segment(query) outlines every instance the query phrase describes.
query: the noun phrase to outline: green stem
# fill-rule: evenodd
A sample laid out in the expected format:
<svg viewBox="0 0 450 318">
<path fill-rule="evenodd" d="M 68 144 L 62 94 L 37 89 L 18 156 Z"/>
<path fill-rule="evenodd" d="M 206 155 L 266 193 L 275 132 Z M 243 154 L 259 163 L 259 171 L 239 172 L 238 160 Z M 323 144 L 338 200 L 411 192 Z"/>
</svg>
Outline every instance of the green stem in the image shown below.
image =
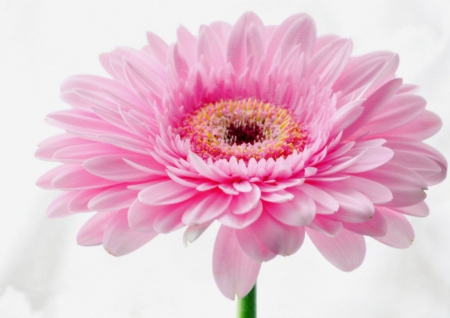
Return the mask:
<svg viewBox="0 0 450 318">
<path fill-rule="evenodd" d="M 243 298 L 238 300 L 238 318 L 256 318 L 257 316 L 256 294 L 256 284 L 255 284 L 250 292 Z"/>
</svg>

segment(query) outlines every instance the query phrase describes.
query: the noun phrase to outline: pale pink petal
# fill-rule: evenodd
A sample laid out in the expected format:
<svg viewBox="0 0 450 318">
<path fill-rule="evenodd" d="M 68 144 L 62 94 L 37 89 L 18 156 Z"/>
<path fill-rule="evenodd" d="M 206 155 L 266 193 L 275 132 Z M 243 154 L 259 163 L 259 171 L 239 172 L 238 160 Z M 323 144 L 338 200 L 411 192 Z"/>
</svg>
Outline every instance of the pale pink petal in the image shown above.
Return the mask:
<svg viewBox="0 0 450 318">
<path fill-rule="evenodd" d="M 368 198 L 372 203 L 377 204 L 383 204 L 389 202 L 393 199 L 393 195 L 389 188 L 380 183 L 374 181 L 370 179 L 362 178 L 355 176 L 350 176 L 352 177 L 339 181 L 339 182 L 343 187 L 347 187 L 356 189 Z"/>
<path fill-rule="evenodd" d="M 44 174 L 37 180 L 36 185 L 42 188 L 47 189 L 54 189 L 53 185 L 52 184 L 52 180 L 62 173 L 68 172 L 78 168 L 78 166 L 77 165 L 73 165 L 63 164 L 65 165 L 60 165 L 51 169 Z"/>
<path fill-rule="evenodd" d="M 210 221 L 218 217 L 227 210 L 233 196 L 228 195 L 217 189 L 202 193 L 197 194 L 197 195 L 189 200 L 189 205 L 183 215 L 182 220 L 184 224 L 191 225 L 197 224 Z"/>
<path fill-rule="evenodd" d="M 97 213 L 93 216 L 82 226 L 78 232 L 76 240 L 78 244 L 84 246 L 90 246 L 102 244 L 105 230 L 110 221 L 114 216 L 117 212 L 115 213 Z"/>
<path fill-rule="evenodd" d="M 262 244 L 252 230 L 248 228 L 243 228 L 245 229 L 235 231 L 237 240 L 240 246 L 245 253 L 251 258 L 255 261 L 258 262 L 268 261 L 272 259 L 278 255 L 270 251 Z"/>
<path fill-rule="evenodd" d="M 151 178 L 151 174 L 140 169 L 137 169 L 125 162 L 125 159 L 133 161 L 134 157 L 140 157 L 135 155 L 113 154 L 115 155 L 106 155 L 94 157 L 85 161 L 83 167 L 92 174 L 105 179 L 123 182 L 134 182 L 145 181 Z"/>
<path fill-rule="evenodd" d="M 256 207 L 261 197 L 261 193 L 259 187 L 251 184 L 251 192 L 240 192 L 239 194 L 231 196 L 232 200 L 229 206 L 230 211 L 235 214 L 242 214 L 247 212 Z"/>
<path fill-rule="evenodd" d="M 284 256 L 293 255 L 301 246 L 304 239 L 304 227 L 290 226 L 277 221 L 270 213 L 264 211 L 258 220 L 251 225 L 253 232 L 261 243 L 271 252 Z"/>
<path fill-rule="evenodd" d="M 314 229 L 314 230 L 329 236 L 334 237 L 340 233 L 343 228 L 343 226 L 342 222 L 337 221 L 321 215 L 316 215 L 316 216 L 312 222 L 308 225 L 308 227 Z"/>
<path fill-rule="evenodd" d="M 254 49 L 251 44 L 251 41 L 257 41 L 258 39 L 253 38 L 250 40 L 247 35 L 250 25 L 255 24 L 262 24 L 261 19 L 251 12 L 248 12 L 242 16 L 236 23 L 231 31 L 228 42 L 227 47 L 227 60 L 233 67 L 235 72 L 239 75 L 244 70 L 247 58 L 251 53 Z M 262 45 L 258 43 L 254 46 L 259 47 Z M 247 51 L 249 53 L 247 56 Z"/>
<path fill-rule="evenodd" d="M 186 247 L 189 243 L 192 243 L 200 237 L 207 228 L 211 225 L 213 221 L 209 221 L 209 222 L 202 223 L 197 225 L 188 226 L 185 231 L 183 235 L 183 241 Z"/>
<path fill-rule="evenodd" d="M 379 210 L 382 214 L 387 223 L 387 231 L 385 235 L 380 237 L 373 237 L 377 240 L 389 246 L 397 248 L 407 248 L 413 243 L 415 235 L 412 227 L 406 218 L 406 217 L 387 208 L 380 207 Z"/>
<path fill-rule="evenodd" d="M 383 214 L 376 209 L 374 214 L 371 219 L 365 222 L 357 223 L 345 223 L 344 225 L 346 229 L 359 234 L 366 235 L 374 237 L 378 237 L 383 236 L 386 234 L 388 226 Z"/>
<path fill-rule="evenodd" d="M 89 201 L 88 206 L 89 210 L 94 211 L 105 211 L 118 210 L 122 209 L 127 208 L 135 201 L 137 197 L 138 191 L 134 190 L 128 189 L 126 185 L 119 185 L 110 188 L 98 194 Z"/>
<path fill-rule="evenodd" d="M 38 148 L 35 153 L 35 157 L 43 160 L 47 160 L 51 161 L 55 159 L 54 156 L 55 153 L 65 148 L 69 148 L 74 146 L 79 145 L 87 144 L 92 146 L 93 142 L 88 141 L 81 138 L 75 137 L 68 134 L 63 134 L 61 135 L 57 135 L 53 137 L 47 139 L 40 143 Z"/>
<path fill-rule="evenodd" d="M 424 110 L 422 114 L 412 121 L 405 125 L 396 129 L 389 131 L 389 135 L 393 137 L 399 137 L 418 140 L 424 140 L 430 137 L 438 132 L 442 126 L 442 121 L 439 116 L 428 110 Z"/>
<path fill-rule="evenodd" d="M 334 183 L 332 187 L 324 185 L 323 189 L 336 199 L 339 203 L 339 209 L 336 213 L 332 215 L 332 218 L 342 221 L 349 222 L 361 222 L 369 220 L 372 216 L 374 212 L 374 206 L 372 202 L 364 195 L 360 192 L 354 189 L 341 186 L 338 184 L 334 185 Z"/>
<path fill-rule="evenodd" d="M 167 59 L 167 54 L 168 46 L 160 37 L 153 33 L 149 32 L 147 32 L 148 50 L 148 52 L 152 54 L 161 64 L 165 64 L 165 63 Z"/>
<path fill-rule="evenodd" d="M 54 153 L 53 158 L 54 160 L 66 163 L 83 163 L 84 161 L 97 156 L 112 154 L 124 154 L 124 150 L 118 148 L 111 145 L 100 143 L 86 143 L 78 145 L 69 146 L 59 150 Z"/>
<path fill-rule="evenodd" d="M 425 217 L 429 215 L 429 208 L 426 203 L 423 201 L 419 203 L 411 206 L 403 207 L 395 207 L 389 208 L 392 210 L 400 213 L 417 217 Z"/>
<path fill-rule="evenodd" d="M 444 180 L 446 176 L 447 170 L 447 161 L 443 155 L 436 150 L 430 146 L 421 142 L 415 141 L 402 142 L 400 141 L 389 141 L 385 144 L 396 152 L 402 154 L 406 157 L 410 154 L 413 158 L 418 156 L 427 158 L 435 162 L 439 166 L 439 170 L 432 174 L 428 173 L 425 176 L 420 170 L 429 170 L 426 172 L 430 172 L 430 164 L 428 161 L 425 168 L 423 164 L 417 165 L 417 163 L 414 164 L 414 170 L 422 176 L 428 185 L 434 185 Z M 435 165 L 431 165 L 434 167 L 432 169 L 434 170 Z M 393 159 L 395 160 L 395 155 Z"/>
<path fill-rule="evenodd" d="M 52 187 L 56 189 L 65 190 L 81 190 L 86 189 L 99 188 L 108 186 L 116 184 L 116 182 L 112 180 L 108 180 L 94 175 L 90 173 L 82 167 L 76 167 L 60 173 L 52 179 Z"/>
<path fill-rule="evenodd" d="M 402 83 L 402 79 L 395 79 L 390 81 L 384 85 L 379 89 L 371 95 L 368 98 L 362 105 L 364 109 L 363 113 L 359 117 L 357 121 L 356 121 L 345 130 L 343 134 L 343 138 L 347 138 L 354 135 L 356 131 L 362 127 L 390 100 L 399 89 Z"/>
<path fill-rule="evenodd" d="M 73 213 L 82 212 L 86 212 L 90 211 L 88 204 L 91 199 L 103 191 L 104 189 L 100 188 L 98 189 L 91 189 L 79 191 L 75 197 L 70 201 L 68 207 L 69 211 Z"/>
<path fill-rule="evenodd" d="M 219 289 L 225 297 L 234 300 L 236 295 L 240 298 L 245 297 L 253 287 L 256 282 L 259 272 L 261 264 L 253 260 L 243 252 L 236 238 L 235 231 L 222 225 L 218 233 L 214 247 L 213 262 L 213 272 L 216 283 Z"/>
<path fill-rule="evenodd" d="M 135 231 L 146 232 L 154 232 L 155 230 L 153 226 L 154 221 L 159 214 L 164 213 L 169 213 L 175 206 L 150 206 L 142 203 L 138 200 L 135 200 L 130 206 L 128 210 L 128 219 L 129 227 Z"/>
<path fill-rule="evenodd" d="M 190 188 L 180 185 L 172 180 L 168 180 L 164 181 L 158 182 L 148 186 L 138 194 L 139 199 L 142 203 L 147 204 L 152 206 L 165 205 L 177 203 L 182 202 L 192 197 L 199 192 L 194 189 Z"/>
<path fill-rule="evenodd" d="M 114 256 L 120 256 L 125 255 L 133 251 L 142 246 L 158 235 L 158 233 L 154 232 L 136 232 L 129 228 L 127 216 L 127 210 L 116 213 L 111 219 L 106 226 L 103 237 L 103 246 L 107 252 Z"/>
<path fill-rule="evenodd" d="M 344 229 L 335 237 L 330 237 L 313 230 L 307 229 L 307 233 L 311 240 L 322 255 L 333 265 L 343 271 L 352 271 L 361 265 L 364 259 L 366 248 L 365 241 L 363 236 Z"/>
<path fill-rule="evenodd" d="M 237 229 L 241 229 L 245 228 L 256 221 L 260 216 L 263 210 L 263 204 L 259 200 L 256 206 L 250 210 L 242 214 L 238 214 L 234 213 L 234 211 L 229 208 L 229 211 L 218 218 L 219 222 L 224 225 L 231 228 Z"/>
<path fill-rule="evenodd" d="M 323 206 L 332 211 L 337 211 L 339 208 L 339 202 L 332 196 L 325 191 L 320 188 L 320 187 L 312 185 L 313 184 L 303 183 L 298 189 L 310 197 L 315 201 L 316 205 L 320 205 Z"/>
<path fill-rule="evenodd" d="M 425 108 L 426 102 L 421 96 L 409 95 L 397 95 L 388 102 L 383 109 L 383 111 L 378 114 L 368 123 L 364 126 L 364 130 L 371 135 L 376 135 L 383 132 L 391 131 L 408 123 L 413 120 L 421 114 Z"/>
<path fill-rule="evenodd" d="M 78 194 L 78 192 L 72 191 L 68 192 L 65 192 L 59 195 L 49 206 L 47 210 L 47 217 L 52 218 L 56 218 L 68 216 L 72 214 L 70 210 L 69 209 L 69 204 L 74 197 Z"/>
<path fill-rule="evenodd" d="M 427 184 L 418 174 L 411 170 L 395 164 L 388 163 L 374 170 L 365 172 L 360 174 L 361 177 L 369 179 L 384 185 L 392 192 L 393 199 L 389 202 L 384 205 L 393 207 L 398 206 L 407 206 L 416 204 L 424 200 L 426 196 L 424 189 L 427 189 Z"/>
<path fill-rule="evenodd" d="M 265 210 L 269 212 L 274 218 L 283 223 L 287 225 L 296 226 L 304 226 L 309 224 L 314 218 L 316 211 L 316 206 L 313 199 L 308 196 L 302 192 L 298 191 L 293 192 L 294 196 L 292 200 L 282 203 L 277 203 L 265 202 L 264 205 Z"/>
</svg>

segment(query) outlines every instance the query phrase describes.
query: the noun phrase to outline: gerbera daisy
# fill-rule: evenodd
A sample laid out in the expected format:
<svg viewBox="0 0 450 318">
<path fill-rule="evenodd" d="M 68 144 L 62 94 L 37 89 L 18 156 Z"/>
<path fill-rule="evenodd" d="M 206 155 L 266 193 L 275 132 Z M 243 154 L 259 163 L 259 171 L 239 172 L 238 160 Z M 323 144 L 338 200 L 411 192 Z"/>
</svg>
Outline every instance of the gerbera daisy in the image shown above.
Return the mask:
<svg viewBox="0 0 450 318">
<path fill-rule="evenodd" d="M 443 155 L 421 141 L 436 133 L 442 125 L 439 117 L 425 109 L 426 101 L 414 93 L 417 88 L 394 76 L 399 62 L 397 54 L 383 51 L 352 57 L 352 41 L 333 35 L 317 36 L 314 22 L 307 14 L 292 15 L 278 26 L 266 26 L 254 13 L 246 13 L 233 26 L 221 21 L 202 26 L 196 36 L 181 26 L 177 32 L 177 41 L 170 46 L 154 33 L 147 33 L 148 44 L 141 50 L 122 47 L 99 57 L 110 78 L 82 75 L 69 78 L 62 86 L 62 99 L 72 107 L 49 115 L 46 122 L 67 131 L 41 142 L 36 157 L 62 163 L 38 179 L 38 186 L 65 191 L 49 206 L 48 216 L 59 217 L 81 212 L 96 212 L 78 232 L 77 240 L 80 245 L 102 245 L 109 253 L 118 256 L 132 252 L 160 234 L 184 228 L 184 242 L 194 242 L 214 221 L 222 223 L 214 246 L 213 273 L 219 289 L 227 298 L 244 297 L 255 284 L 262 263 L 275 257 L 293 254 L 301 247 L 306 233 L 323 256 L 340 270 L 350 271 L 361 265 L 365 254 L 365 235 L 396 248 L 408 248 L 414 237 L 413 230 L 404 215 L 424 216 L 428 214 L 425 189 L 445 179 L 447 165 Z"/>
</svg>

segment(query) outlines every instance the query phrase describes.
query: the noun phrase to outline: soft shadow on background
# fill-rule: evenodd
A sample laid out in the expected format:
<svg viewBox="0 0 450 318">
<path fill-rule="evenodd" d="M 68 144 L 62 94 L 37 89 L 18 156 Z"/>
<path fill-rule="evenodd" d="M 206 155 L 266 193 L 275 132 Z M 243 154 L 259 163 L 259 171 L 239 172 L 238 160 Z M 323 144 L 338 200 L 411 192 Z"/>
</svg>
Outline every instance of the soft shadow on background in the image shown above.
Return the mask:
<svg viewBox="0 0 450 318">
<path fill-rule="evenodd" d="M 232 23 L 245 11 L 252 10 L 267 24 L 279 24 L 292 13 L 307 12 L 315 19 L 319 34 L 333 33 L 354 39 L 354 55 L 379 50 L 390 50 L 400 54 L 400 67 L 396 75 L 421 87 L 419 94 L 427 99 L 429 109 L 439 114 L 445 123 L 442 130 L 428 142 L 450 158 L 449 138 L 450 122 L 450 2 L 442 0 L 348 1 L 229 1 L 34 1 L 0 0 L 0 135 L 2 154 L 0 158 L 1 181 L 0 262 L 0 317 L 32 318 L 222 317 L 234 317 L 236 304 L 223 297 L 215 285 L 211 268 L 212 250 L 217 226 L 210 229 L 195 243 L 186 248 L 182 245 L 182 231 L 160 236 L 136 252 L 121 258 L 113 258 L 100 247 L 78 247 L 75 241 L 77 230 L 89 215 L 77 215 L 66 219 L 48 220 L 45 215 L 47 206 L 57 194 L 37 188 L 34 184 L 37 178 L 54 165 L 33 159 L 38 142 L 60 131 L 43 123 L 46 113 L 68 108 L 58 97 L 60 83 L 69 76 L 81 73 L 106 75 L 98 61 L 98 55 L 119 46 L 143 47 L 146 42 L 145 31 L 152 31 L 170 43 L 174 41 L 177 27 L 182 24 L 195 33 L 200 25 L 222 20 Z M 428 190 L 429 218 L 412 220 L 416 233 L 415 243 L 408 250 L 396 250 L 369 239 L 366 260 L 360 268 L 350 273 L 340 272 L 322 258 L 309 241 L 293 256 L 280 258 L 263 265 L 259 278 L 259 317 L 435 317 L 450 317 L 450 203 L 449 198 L 450 180 Z"/>
</svg>

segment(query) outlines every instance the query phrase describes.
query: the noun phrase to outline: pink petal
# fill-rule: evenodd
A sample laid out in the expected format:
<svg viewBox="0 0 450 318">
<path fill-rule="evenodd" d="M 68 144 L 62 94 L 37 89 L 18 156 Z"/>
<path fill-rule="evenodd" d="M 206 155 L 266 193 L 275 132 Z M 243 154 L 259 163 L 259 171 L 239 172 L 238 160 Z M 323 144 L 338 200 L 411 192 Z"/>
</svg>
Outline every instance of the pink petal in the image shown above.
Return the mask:
<svg viewBox="0 0 450 318">
<path fill-rule="evenodd" d="M 149 32 L 147 34 L 148 47 L 148 51 L 162 64 L 166 64 L 167 56 L 168 46 L 160 37 L 153 33 Z"/>
<path fill-rule="evenodd" d="M 255 24 L 262 24 L 258 16 L 251 12 L 247 12 L 246 14 L 242 15 L 232 28 L 228 41 L 227 48 L 227 60 L 233 67 L 237 75 L 241 74 L 245 67 L 246 62 L 247 58 L 247 50 L 251 51 L 252 50 L 249 46 L 250 44 L 250 40 L 247 34 L 249 29 L 250 25 Z M 260 47 L 260 43 L 255 46 Z"/>
<path fill-rule="evenodd" d="M 421 174 L 420 170 L 430 170 L 431 167 L 429 161 L 424 167 L 422 162 L 419 166 L 415 161 L 414 166 L 414 170 L 420 174 L 424 179 L 428 185 L 433 185 L 443 181 L 445 179 L 447 171 L 447 162 L 444 156 L 435 149 L 428 145 L 418 141 L 412 141 L 404 142 L 403 140 L 398 142 L 394 141 L 387 141 L 386 146 L 394 150 L 396 154 L 398 153 L 403 154 L 406 156 L 410 155 L 413 157 L 421 156 L 429 159 L 433 161 L 440 167 L 439 171 L 433 174 L 428 174 L 425 176 Z M 393 157 L 394 161 L 395 161 L 395 156 Z"/>
<path fill-rule="evenodd" d="M 131 252 L 137 249 L 145 244 L 158 235 L 156 232 L 138 232 L 134 231 L 128 226 L 127 211 L 125 210 L 116 213 L 111 219 L 104 230 L 103 245 L 106 251 L 112 255 L 117 256 L 122 256 Z"/>
<path fill-rule="evenodd" d="M 78 168 L 80 166 L 76 165 L 72 165 L 64 164 L 53 168 L 45 173 L 37 180 L 36 185 L 42 188 L 47 189 L 54 189 L 53 185 L 52 184 L 52 180 L 56 178 L 59 175 Z"/>
<path fill-rule="evenodd" d="M 134 155 L 113 154 L 115 155 L 106 155 L 94 157 L 85 161 L 82 166 L 92 174 L 101 177 L 105 179 L 123 182 L 134 182 L 145 181 L 151 178 L 151 174 L 140 169 L 136 169 L 129 164 L 125 162 L 125 159 L 133 161 L 136 156 L 136 161 L 141 157 Z"/>
<path fill-rule="evenodd" d="M 209 221 L 211 222 L 207 222 L 196 225 L 188 226 L 185 231 L 183 237 L 183 241 L 186 247 L 188 243 L 192 243 L 200 237 L 207 228 L 211 225 L 213 221 Z"/>
<path fill-rule="evenodd" d="M 94 197 L 103 191 L 104 189 L 100 188 L 98 189 L 91 189 L 79 191 L 75 197 L 70 201 L 68 207 L 70 212 L 74 213 L 81 212 L 86 212 L 90 211 L 88 205 L 89 201 Z"/>
<path fill-rule="evenodd" d="M 413 229 L 406 217 L 401 214 L 388 209 L 380 207 L 379 210 L 382 214 L 387 223 L 387 232 L 384 236 L 380 237 L 373 237 L 377 240 L 389 246 L 397 248 L 408 248 L 412 243 L 415 237 Z"/>
<path fill-rule="evenodd" d="M 240 298 L 245 297 L 250 291 L 256 282 L 259 272 L 261 264 L 252 260 L 242 250 L 236 239 L 235 231 L 222 225 L 216 239 L 213 256 L 213 272 L 216 283 L 219 289 L 225 297 L 234 300 L 236 294 Z"/>
<path fill-rule="evenodd" d="M 312 198 L 308 196 L 302 192 L 296 191 L 292 200 L 282 203 L 275 203 L 265 202 L 264 207 L 274 218 L 283 223 L 287 225 L 296 226 L 304 226 L 309 224 L 314 218 L 316 211 L 316 206 Z"/>
<path fill-rule="evenodd" d="M 128 210 L 128 223 L 130 228 L 136 231 L 145 232 L 154 232 L 155 230 L 153 226 L 155 220 L 158 215 L 162 213 L 169 213 L 173 210 L 174 206 L 151 206 L 143 204 L 139 200 L 135 200 L 131 205 Z"/>
<path fill-rule="evenodd" d="M 418 140 L 423 140 L 428 138 L 432 136 L 438 132 L 442 126 L 442 121 L 439 116 L 428 110 L 424 110 L 421 115 L 416 118 L 412 121 L 405 125 L 396 129 L 389 131 L 389 135 L 393 137 L 399 137 Z"/>
<path fill-rule="evenodd" d="M 140 192 L 138 196 L 140 201 L 145 204 L 152 205 L 150 206 L 167 205 L 182 202 L 194 196 L 198 191 L 192 188 L 190 188 L 180 185 L 172 180 L 163 181 L 157 182 L 148 186 Z"/>
<path fill-rule="evenodd" d="M 332 211 L 337 211 L 339 208 L 339 202 L 332 196 L 323 190 L 319 187 L 312 185 L 313 184 L 303 183 L 299 188 L 301 191 L 310 197 L 315 201 L 316 205 L 320 205 L 323 206 Z"/>
<path fill-rule="evenodd" d="M 340 233 L 343 228 L 343 226 L 342 222 L 336 221 L 329 218 L 325 216 L 320 215 L 316 215 L 316 216 L 312 222 L 308 225 L 308 227 L 314 230 L 329 236 L 334 237 Z"/>
<path fill-rule="evenodd" d="M 365 222 L 357 223 L 344 223 L 345 228 L 351 231 L 359 234 L 366 235 L 374 237 L 384 236 L 387 231 L 387 223 L 381 212 L 376 209 L 374 214 L 370 220 Z"/>
<path fill-rule="evenodd" d="M 39 147 L 35 153 L 35 157 L 44 160 L 48 160 L 53 161 L 54 154 L 59 151 L 65 148 L 74 146 L 82 144 L 88 144 L 92 146 L 93 142 L 67 134 L 63 134 L 61 135 L 57 135 L 47 139 L 40 143 Z"/>
<path fill-rule="evenodd" d="M 62 162 L 71 163 L 82 163 L 86 160 L 95 157 L 103 155 L 113 154 L 124 153 L 124 150 L 118 148 L 111 145 L 100 143 L 86 143 L 82 144 L 71 146 L 66 147 L 55 152 L 52 159 Z"/>
<path fill-rule="evenodd" d="M 124 209 L 129 207 L 137 198 L 138 191 L 134 190 L 128 189 L 126 185 L 117 185 L 119 186 L 112 187 L 98 194 L 89 201 L 88 206 L 89 210 L 94 211 L 107 211 Z"/>
<path fill-rule="evenodd" d="M 393 199 L 393 195 L 389 188 L 380 183 L 376 182 L 372 180 L 355 176 L 351 176 L 350 178 L 343 180 L 339 181 L 339 184 L 343 186 L 356 189 L 369 199 L 372 203 L 377 204 L 383 204 L 388 202 Z"/>
<path fill-rule="evenodd" d="M 207 222 L 212 220 L 218 217 L 227 210 L 232 198 L 232 196 L 226 194 L 219 190 L 213 190 L 197 194 L 196 196 L 189 200 L 189 205 L 183 215 L 182 220 L 184 224 L 192 225 Z"/>
<path fill-rule="evenodd" d="M 411 206 L 403 207 L 399 207 L 389 208 L 392 210 L 400 213 L 417 217 L 425 217 L 429 215 L 429 208 L 426 203 L 423 201 L 419 203 Z"/>
<path fill-rule="evenodd" d="M 286 225 L 278 221 L 269 213 L 264 211 L 256 222 L 251 225 L 251 228 L 258 239 L 269 251 L 283 256 L 292 255 L 301 247 L 304 239 L 304 227 L 297 227 Z"/>
<path fill-rule="evenodd" d="M 166 209 L 166 211 L 159 213 L 155 218 L 153 222 L 153 226 L 154 230 L 158 233 L 168 233 L 176 230 L 181 228 L 185 226 L 182 221 L 182 217 L 188 206 L 188 202 L 181 204 L 177 204 L 170 206 L 164 206 Z M 157 207 L 160 208 L 160 206 Z"/>
<path fill-rule="evenodd" d="M 315 231 L 307 228 L 307 233 L 311 240 L 322 255 L 332 264 L 342 271 L 352 271 L 361 265 L 365 256 L 366 247 L 364 238 L 362 235 L 356 234 L 344 229 L 335 237 L 330 237 Z"/>
<path fill-rule="evenodd" d="M 411 170 L 395 164 L 388 163 L 371 171 L 367 171 L 360 174 L 360 176 L 374 181 L 384 185 L 393 193 L 393 199 L 384 205 L 392 207 L 399 206 L 407 206 L 416 204 L 424 200 L 426 196 L 424 189 L 428 189 L 426 183 L 418 174 Z"/>
<path fill-rule="evenodd" d="M 102 244 L 103 240 L 104 232 L 106 227 L 112 218 L 114 217 L 115 213 L 97 213 L 89 219 L 81 228 L 78 232 L 77 237 L 77 244 L 84 246 L 90 246 Z"/>
<path fill-rule="evenodd" d="M 342 139 L 346 139 L 354 135 L 355 132 L 366 124 L 378 111 L 380 109 L 393 97 L 400 87 L 402 83 L 402 79 L 395 79 L 390 81 L 384 85 L 370 96 L 368 98 L 362 105 L 364 108 L 362 115 L 350 126 L 344 131 Z"/>
<path fill-rule="evenodd" d="M 266 248 L 259 240 L 252 230 L 248 228 L 243 228 L 245 229 L 235 231 L 237 240 L 240 246 L 245 253 L 251 258 L 255 261 L 258 262 L 268 261 L 274 258 L 277 254 L 273 253 Z"/>
<path fill-rule="evenodd" d="M 262 194 L 261 195 L 261 200 L 274 203 L 281 203 L 289 201 L 293 199 L 294 195 L 291 193 L 284 190 L 279 190 L 281 191 L 271 192 L 266 192 Z"/>
<path fill-rule="evenodd" d="M 81 190 L 86 189 L 99 188 L 108 186 L 116 184 L 116 182 L 111 180 L 107 180 L 103 178 L 94 175 L 85 170 L 83 167 L 76 167 L 70 170 L 65 171 L 57 175 L 52 181 L 52 185 L 55 189 L 66 190 Z"/>
<path fill-rule="evenodd" d="M 426 102 L 422 97 L 408 94 L 409 95 L 397 95 L 385 105 L 382 112 L 375 116 L 370 122 L 366 124 L 364 128 L 370 135 L 374 135 L 393 130 L 406 124 L 413 120 L 423 112 Z"/>
<path fill-rule="evenodd" d="M 324 186 L 322 189 L 326 191 L 336 199 L 339 203 L 339 210 L 332 216 L 338 220 L 348 222 L 361 222 L 369 220 L 372 216 L 374 212 L 374 207 L 372 202 L 364 195 L 360 192 L 354 189 L 350 188 L 344 187 L 338 184 L 333 184 L 332 188 L 328 186 Z"/>
<path fill-rule="evenodd" d="M 79 193 L 74 191 L 68 191 L 70 192 L 65 192 L 59 195 L 49 206 L 47 210 L 47 217 L 51 218 L 55 218 L 64 217 L 72 214 L 70 210 L 69 209 L 69 204 L 72 199 Z"/>
<path fill-rule="evenodd" d="M 260 216 L 263 210 L 263 204 L 259 200 L 256 206 L 250 210 L 242 214 L 236 214 L 229 207 L 229 211 L 218 218 L 219 221 L 224 225 L 231 228 L 238 229 L 242 229 L 248 226 L 257 220 Z"/>
<path fill-rule="evenodd" d="M 230 204 L 229 209 L 232 213 L 237 214 L 242 214 L 247 212 L 255 208 L 260 200 L 261 196 L 261 191 L 260 193 L 259 187 L 252 184 L 250 192 L 241 192 L 236 195 L 232 195 L 232 200 Z"/>
</svg>

